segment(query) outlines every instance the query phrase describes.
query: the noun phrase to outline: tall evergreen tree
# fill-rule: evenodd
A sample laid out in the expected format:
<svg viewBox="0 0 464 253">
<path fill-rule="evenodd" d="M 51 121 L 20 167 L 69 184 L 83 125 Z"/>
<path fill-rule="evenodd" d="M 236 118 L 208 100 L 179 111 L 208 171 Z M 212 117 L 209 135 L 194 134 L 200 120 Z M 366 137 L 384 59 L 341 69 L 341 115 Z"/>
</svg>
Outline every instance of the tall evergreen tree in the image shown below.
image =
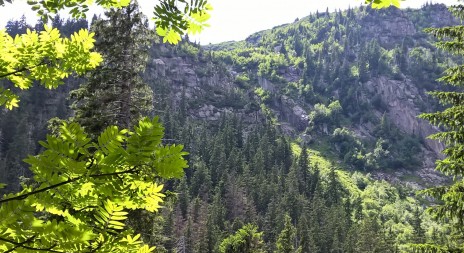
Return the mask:
<svg viewBox="0 0 464 253">
<path fill-rule="evenodd" d="M 330 205 L 337 204 L 341 204 L 341 200 L 343 188 L 338 180 L 337 172 L 336 172 L 335 168 L 332 167 L 328 175 L 328 184 L 326 194 L 326 199 L 328 204 Z"/>
<path fill-rule="evenodd" d="M 302 214 L 299 219 L 298 226 L 298 232 L 299 246 L 297 251 L 298 253 L 311 252 L 311 243 L 309 235 L 310 231 L 309 226 L 309 217 L 310 209 L 305 207 Z"/>
<path fill-rule="evenodd" d="M 6 32 L 11 36 L 14 37 L 19 34 L 25 34 L 29 26 L 27 25 L 26 18 L 23 14 L 20 19 L 20 20 L 13 21 L 13 20 L 8 21 L 5 27 L 6 28 Z"/>
<path fill-rule="evenodd" d="M 438 140 L 444 143 L 446 147 L 442 153 L 447 156 L 443 159 L 436 162 L 436 169 L 448 175 L 453 176 L 453 184 L 448 186 L 442 186 L 426 190 L 423 192 L 438 199 L 442 202 L 431 207 L 427 210 L 432 213 L 440 220 L 444 222 L 450 223 L 454 226 L 456 237 L 454 241 L 454 245 L 423 245 L 416 246 L 423 252 L 430 252 L 431 249 L 442 252 L 460 252 L 464 251 L 464 246 L 463 242 L 464 234 L 464 168 L 464 92 L 461 91 L 464 86 L 464 65 L 462 64 L 448 68 L 445 72 L 445 76 L 438 80 L 457 87 L 456 91 L 436 91 L 431 93 L 434 97 L 438 98 L 441 104 L 449 106 L 447 109 L 433 113 L 422 114 L 421 118 L 428 120 L 434 125 L 443 127 L 443 131 L 429 137 Z M 454 27 L 434 28 L 426 30 L 441 41 L 437 42 L 436 46 L 453 54 L 461 56 L 464 55 L 464 42 L 462 38 L 464 33 L 464 26 L 452 26 Z M 461 20 L 464 19 L 464 5 L 460 4 L 455 6 L 450 7 L 450 11 Z"/>
<path fill-rule="evenodd" d="M 141 115 L 146 114 L 152 110 L 152 92 L 142 79 L 141 74 L 144 70 L 148 55 L 147 51 L 149 44 L 150 35 L 146 19 L 140 11 L 137 3 L 134 2 L 121 9 L 112 9 L 106 12 L 107 19 L 101 19 L 92 24 L 92 29 L 96 36 L 95 49 L 101 53 L 104 58 L 103 64 L 88 75 L 86 83 L 71 93 L 71 97 L 76 99 L 73 105 L 76 121 L 86 128 L 88 132 L 99 133 L 108 126 L 114 124 L 124 128 L 129 128 Z"/>
<path fill-rule="evenodd" d="M 411 224 L 413 228 L 413 240 L 417 243 L 425 243 L 425 232 L 426 232 L 422 227 L 422 222 L 421 213 L 419 208 L 417 208 L 412 211 L 413 216 Z"/>
<path fill-rule="evenodd" d="M 302 193 L 307 194 L 309 190 L 309 174 L 308 176 L 309 164 L 308 155 L 306 147 L 303 147 L 303 148 L 297 162 L 297 173 L 300 193 Z"/>
<path fill-rule="evenodd" d="M 284 228 L 283 229 L 279 235 L 277 240 L 276 247 L 277 248 L 276 253 L 290 253 L 294 251 L 294 250 L 295 229 L 291 222 L 291 220 L 290 216 L 286 215 L 285 218 Z"/>
</svg>

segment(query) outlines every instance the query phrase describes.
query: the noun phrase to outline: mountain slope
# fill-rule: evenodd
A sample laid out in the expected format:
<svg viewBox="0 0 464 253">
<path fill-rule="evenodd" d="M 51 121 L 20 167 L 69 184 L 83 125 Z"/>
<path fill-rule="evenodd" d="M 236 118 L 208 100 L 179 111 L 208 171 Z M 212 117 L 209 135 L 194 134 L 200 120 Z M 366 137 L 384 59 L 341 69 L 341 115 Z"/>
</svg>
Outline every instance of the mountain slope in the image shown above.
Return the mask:
<svg viewBox="0 0 464 253">
<path fill-rule="evenodd" d="M 335 159 L 341 167 L 372 172 L 382 178 L 399 179 L 411 175 L 424 183 L 433 183 L 441 178 L 433 173 L 434 159 L 439 157 L 442 145 L 425 137 L 438 130 L 416 117 L 422 112 L 432 111 L 440 106 L 425 93 L 438 87 L 436 81 L 447 64 L 452 64 L 453 58 L 436 50 L 430 37 L 421 31 L 425 27 L 449 25 L 456 22 L 444 5 L 426 5 L 420 10 L 400 10 L 392 8 L 378 11 L 367 8 L 352 9 L 342 12 L 313 14 L 296 22 L 253 34 L 245 41 L 224 43 L 203 48 L 185 43 L 173 48 L 162 45 L 153 47 L 153 58 L 145 78 L 153 83 L 164 83 L 164 97 L 173 102 L 170 106 L 187 106 L 185 113 L 196 119 L 218 120 L 223 113 L 230 112 L 241 115 L 248 125 L 265 121 L 271 121 L 287 134 Z"/>
<path fill-rule="evenodd" d="M 154 42 L 144 78 L 154 91 L 154 114 L 161 115 L 166 134 L 164 141 L 184 144 L 189 153 L 189 168 L 181 181 L 167 181 L 164 189 L 177 193 L 168 195 L 162 215 L 134 223 L 146 242 L 157 245 L 157 251 L 206 252 L 219 252 L 221 241 L 249 223 L 256 224 L 263 241 L 261 250 L 272 252 L 284 247 L 302 252 L 407 252 L 407 243 L 437 242 L 454 243 L 447 227 L 438 226 L 423 210 L 429 200 L 415 197 L 414 189 L 446 179 L 432 172 L 434 158 L 439 156 L 440 144 L 427 141 L 424 137 L 435 130 L 426 123 L 418 120 L 415 115 L 440 107 L 425 94 L 437 86 L 436 80 L 446 65 L 458 60 L 433 49 L 431 38 L 421 32 L 423 27 L 449 25 L 455 21 L 442 5 L 429 5 L 420 10 L 401 10 L 393 9 L 375 11 L 363 7 L 335 13 L 316 13 L 295 22 L 251 35 L 246 41 L 226 43 L 204 47 L 185 42 L 173 47 Z M 28 153 L 34 153 L 41 148 L 32 144 L 43 138 L 47 120 L 53 116 L 72 117 L 65 98 L 69 90 L 62 89 L 57 94 L 39 90 L 31 96 L 29 105 L 16 112 L 0 111 L 0 179 L 9 183 L 19 175 L 28 176 L 21 158 Z M 81 80 L 68 80 L 68 85 L 77 84 Z"/>
</svg>

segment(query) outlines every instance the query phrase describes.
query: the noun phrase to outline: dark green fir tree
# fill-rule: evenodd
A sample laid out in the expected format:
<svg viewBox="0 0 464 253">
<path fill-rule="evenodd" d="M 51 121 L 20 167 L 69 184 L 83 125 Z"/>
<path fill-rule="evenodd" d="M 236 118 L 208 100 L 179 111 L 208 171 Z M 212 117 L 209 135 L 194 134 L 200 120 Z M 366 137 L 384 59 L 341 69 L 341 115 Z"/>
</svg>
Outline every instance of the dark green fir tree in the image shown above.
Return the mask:
<svg viewBox="0 0 464 253">
<path fill-rule="evenodd" d="M 128 128 L 144 114 L 148 114 L 152 110 L 153 104 L 153 95 L 151 90 L 143 81 L 141 75 L 144 71 L 148 55 L 150 36 L 147 20 L 139 10 L 138 3 L 134 2 L 126 7 L 119 9 L 112 9 L 105 13 L 108 18 L 96 20 L 91 29 L 95 34 L 96 41 L 95 46 L 96 50 L 102 54 L 104 62 L 87 76 L 87 82 L 71 93 L 71 97 L 75 99 L 73 106 L 76 121 L 86 128 L 89 133 L 99 133 L 108 126 L 115 124 L 123 128 Z"/>
</svg>

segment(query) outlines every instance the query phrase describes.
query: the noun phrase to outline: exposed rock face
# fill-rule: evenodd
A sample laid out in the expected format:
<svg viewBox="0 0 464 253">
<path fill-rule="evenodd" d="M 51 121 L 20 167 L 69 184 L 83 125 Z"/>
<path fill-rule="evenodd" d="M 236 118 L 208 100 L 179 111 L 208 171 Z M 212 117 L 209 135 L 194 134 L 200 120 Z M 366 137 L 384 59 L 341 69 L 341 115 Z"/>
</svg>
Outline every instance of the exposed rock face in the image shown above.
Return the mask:
<svg viewBox="0 0 464 253">
<path fill-rule="evenodd" d="M 387 107 L 385 112 L 379 112 L 377 116 L 385 113 L 389 119 L 405 133 L 416 135 L 424 139 L 428 149 L 432 150 L 434 154 L 439 155 L 443 147 L 442 143 L 425 138 L 436 131 L 429 123 L 417 118 L 421 111 L 417 105 L 422 102 L 421 91 L 409 80 L 400 81 L 389 79 L 385 77 L 377 77 L 363 84 L 366 93 L 362 98 L 368 100 L 378 94 L 383 102 Z M 199 77 L 196 65 L 178 57 L 172 58 L 159 58 L 152 60 L 152 65 L 146 73 L 149 79 L 165 79 L 170 83 L 175 103 L 178 104 L 183 97 L 194 100 L 203 97 L 207 91 L 212 89 L 225 90 L 231 90 L 236 85 L 232 82 L 234 74 L 229 69 L 224 76 L 214 70 L 210 75 Z M 298 102 L 284 95 L 274 94 L 279 98 L 272 107 L 281 122 L 289 129 L 293 129 L 302 132 L 308 127 L 308 110 Z M 192 115 L 199 119 L 212 120 L 218 120 L 223 112 L 231 112 L 242 114 L 245 121 L 252 122 L 257 120 L 257 114 L 230 108 L 225 108 L 215 105 L 205 103 L 190 109 Z M 258 80 L 258 85 L 272 93 L 277 92 L 276 84 L 261 76 Z M 298 75 L 298 70 L 292 66 L 282 72 L 288 81 L 294 81 Z M 363 126 L 354 130 L 362 136 L 368 136 L 373 127 Z M 214 94 L 219 101 L 225 98 Z"/>
<path fill-rule="evenodd" d="M 162 94 L 164 100 L 166 97 L 172 107 L 178 108 L 184 98 L 189 105 L 188 110 L 189 116 L 200 120 L 215 121 L 219 121 L 224 113 L 233 113 L 241 116 L 242 120 L 247 123 L 255 123 L 263 118 L 258 112 L 259 107 L 253 109 L 237 108 L 228 107 L 227 103 L 223 102 L 236 86 L 233 81 L 235 74 L 229 69 L 205 62 L 200 63 L 190 58 L 174 57 L 162 57 L 153 59 L 147 67 L 145 74 L 145 80 L 149 83 L 157 83 L 157 85 L 164 85 L 170 94 Z M 273 84 L 264 78 L 262 81 L 266 89 L 272 89 Z"/>
<path fill-rule="evenodd" d="M 430 24 L 429 27 L 442 27 L 452 25 L 458 25 L 460 22 L 449 12 L 448 8 L 444 5 L 432 5 L 434 6 L 429 6 L 425 7 L 422 16 L 423 19 L 428 20 L 429 24 Z"/>
<path fill-rule="evenodd" d="M 387 11 L 390 13 L 382 15 L 379 19 L 375 14 L 376 10 L 370 10 L 370 13 L 375 15 L 369 15 L 362 19 L 362 30 L 365 37 L 377 39 L 380 44 L 385 47 L 391 47 L 397 43 L 402 41 L 405 37 L 414 35 L 417 31 L 412 21 L 406 16 L 404 12 L 398 9 L 392 8 Z"/>
<path fill-rule="evenodd" d="M 406 133 L 418 136 L 425 140 L 426 144 L 429 149 L 433 150 L 435 154 L 439 154 L 443 149 L 443 145 L 437 141 L 426 139 L 426 137 L 438 131 L 427 122 L 422 120 L 417 117 L 421 112 L 417 106 L 418 103 L 422 102 L 422 98 L 418 89 L 410 80 L 401 81 L 388 79 L 385 77 L 380 77 L 371 80 L 364 84 L 364 85 L 370 96 L 373 96 L 379 94 L 383 103 L 388 107 L 386 112 L 389 119 L 397 126 Z"/>
<path fill-rule="evenodd" d="M 263 89 L 272 93 L 274 93 L 276 89 L 275 90 L 275 85 L 267 79 L 263 77 L 259 77 L 258 79 L 258 83 Z"/>
<path fill-rule="evenodd" d="M 283 77 L 289 82 L 295 82 L 299 81 L 301 75 L 301 71 L 297 68 L 293 66 L 291 66 L 283 73 Z"/>
<path fill-rule="evenodd" d="M 174 106 L 178 106 L 183 98 L 193 101 L 199 105 L 194 108 L 189 108 L 190 115 L 198 119 L 214 121 L 219 120 L 223 113 L 231 112 L 240 115 L 245 122 L 258 122 L 262 120 L 263 115 L 259 114 L 259 107 L 250 110 L 225 107 L 219 104 L 211 104 L 206 101 L 203 103 L 197 103 L 199 101 L 212 99 L 218 101 L 225 100 L 224 94 L 233 90 L 236 86 L 233 81 L 237 74 L 233 70 L 212 65 L 208 66 L 201 65 L 179 57 L 163 57 L 153 59 L 145 74 L 145 78 L 149 81 L 162 79 L 168 85 L 171 92 L 170 96 Z M 257 81 L 257 85 L 280 98 L 274 104 L 272 109 L 285 126 L 284 132 L 293 135 L 297 133 L 294 131 L 304 131 L 308 125 L 308 115 L 306 110 L 301 107 L 298 103 L 284 95 L 276 94 L 278 90 L 275 84 L 264 77 L 260 77 Z M 299 77 L 299 70 L 292 66 L 281 70 L 285 78 L 289 81 L 296 81 Z M 206 69 L 209 74 L 200 76 L 200 73 Z M 200 68 L 206 68 L 201 71 Z"/>
<path fill-rule="evenodd" d="M 198 111 L 198 117 L 202 119 L 211 120 L 218 120 L 221 116 L 221 114 L 219 110 L 213 106 L 211 105 L 203 105 Z"/>
<path fill-rule="evenodd" d="M 306 111 L 292 99 L 286 96 L 281 96 L 278 106 L 277 105 L 279 118 L 282 121 L 287 123 L 294 128 L 299 131 L 305 130 L 308 125 L 309 121 L 309 117 Z"/>
<path fill-rule="evenodd" d="M 152 63 L 154 67 L 153 69 L 155 70 L 154 77 L 164 77 L 166 74 L 166 67 L 164 61 L 160 59 L 154 59 L 152 62 Z"/>
</svg>

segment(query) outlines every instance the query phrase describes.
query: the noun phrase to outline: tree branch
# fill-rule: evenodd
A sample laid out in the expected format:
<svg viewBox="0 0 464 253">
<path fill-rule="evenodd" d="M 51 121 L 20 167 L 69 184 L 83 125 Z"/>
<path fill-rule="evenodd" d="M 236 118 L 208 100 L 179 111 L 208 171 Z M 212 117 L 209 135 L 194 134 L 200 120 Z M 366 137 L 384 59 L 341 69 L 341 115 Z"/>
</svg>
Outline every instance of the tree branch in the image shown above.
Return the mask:
<svg viewBox="0 0 464 253">
<path fill-rule="evenodd" d="M 19 69 L 9 73 L 4 74 L 0 74 L 0 78 L 2 78 L 6 77 L 10 75 L 14 75 L 21 72 L 25 71 L 30 70 L 39 66 L 47 64 L 46 62 L 42 62 L 35 66 L 29 68 L 25 67 Z"/>
<path fill-rule="evenodd" d="M 24 67 L 22 68 L 17 70 L 9 73 L 3 74 L 0 75 L 0 78 L 8 77 L 7 76 L 16 74 L 20 72 L 22 72 L 30 69 Z"/>
<path fill-rule="evenodd" d="M 0 200 L 0 204 L 11 201 L 16 200 L 21 200 L 27 198 L 28 196 L 36 194 L 50 190 L 58 187 L 64 185 L 74 182 L 85 177 L 86 176 L 82 176 L 75 178 L 66 180 L 66 181 L 56 184 L 37 190 L 10 198 Z M 94 178 L 110 176 L 114 176 L 131 173 L 136 171 L 136 167 L 128 170 L 119 172 L 103 174 L 90 175 L 89 177 Z"/>
<path fill-rule="evenodd" d="M 11 201 L 16 200 L 21 200 L 26 198 L 31 195 L 37 194 L 63 185 L 76 181 L 84 177 L 76 177 L 78 178 L 70 179 L 69 179 L 66 181 L 56 184 L 50 186 L 37 190 L 27 193 L 13 197 L 5 199 L 0 200 L 0 204 L 2 203 Z"/>
<path fill-rule="evenodd" d="M 5 253 L 12 252 L 14 252 L 16 249 L 21 248 L 37 251 L 42 251 L 60 253 L 65 253 L 62 251 L 58 251 L 51 249 L 56 246 L 56 245 L 49 248 L 43 248 L 45 249 L 40 248 L 36 248 L 24 245 L 26 244 L 32 241 L 33 241 L 36 236 L 32 236 L 25 241 L 19 243 L 8 239 L 2 238 L 0 236 L 0 241 L 3 241 L 14 245 L 16 246 L 11 249 L 10 248 L 7 252 L 6 250 Z"/>
</svg>

